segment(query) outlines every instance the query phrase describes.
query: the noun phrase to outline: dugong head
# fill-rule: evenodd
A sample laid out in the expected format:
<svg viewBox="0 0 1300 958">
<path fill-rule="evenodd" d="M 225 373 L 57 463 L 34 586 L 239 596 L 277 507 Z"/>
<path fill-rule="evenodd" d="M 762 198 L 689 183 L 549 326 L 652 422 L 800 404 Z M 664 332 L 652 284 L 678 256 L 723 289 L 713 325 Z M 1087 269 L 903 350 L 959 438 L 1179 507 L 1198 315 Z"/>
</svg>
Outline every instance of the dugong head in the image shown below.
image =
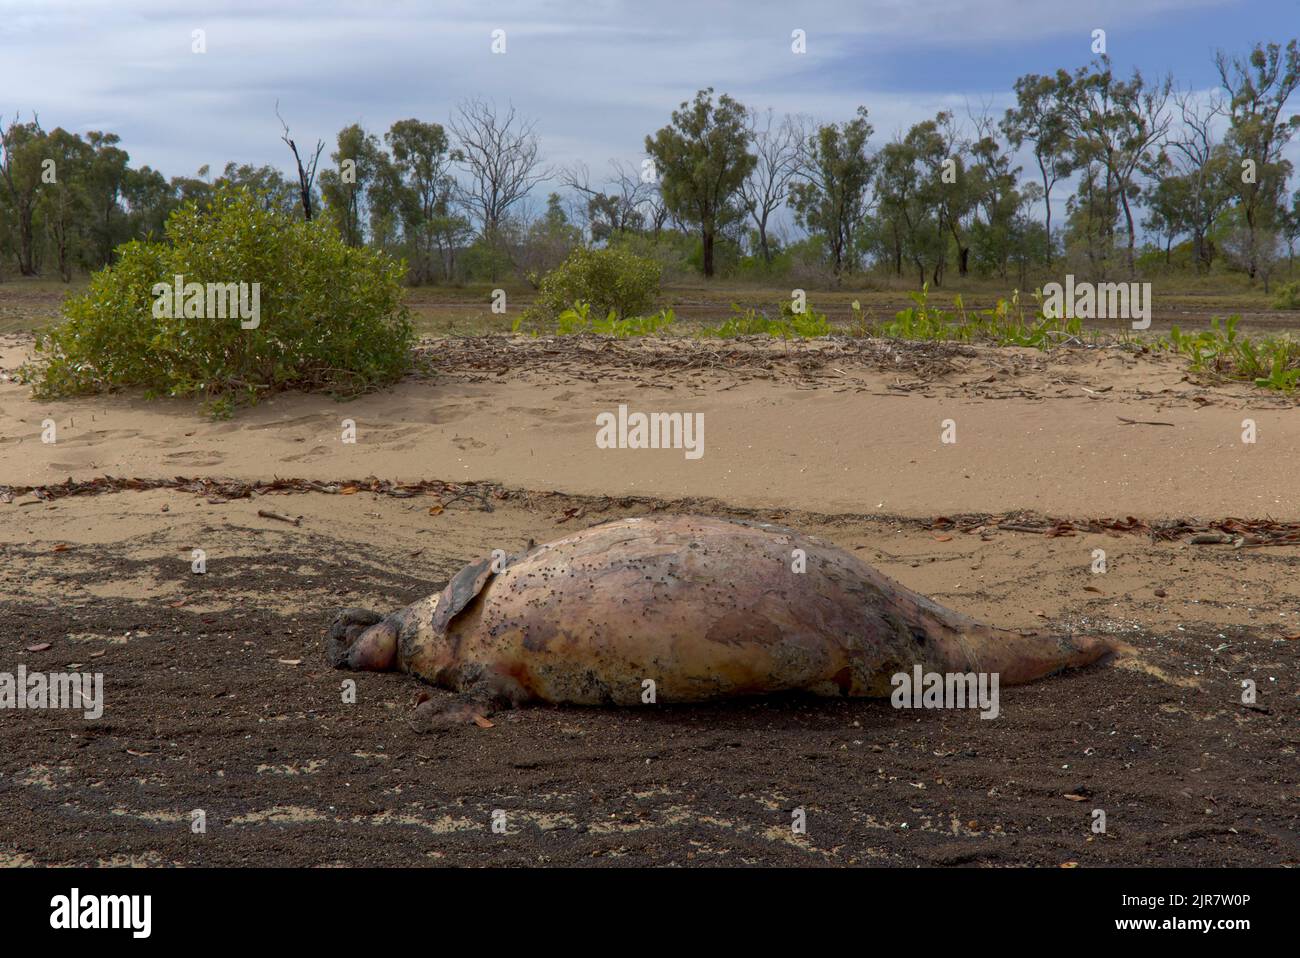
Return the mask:
<svg viewBox="0 0 1300 958">
<path fill-rule="evenodd" d="M 325 654 L 328 662 L 336 668 L 373 671 L 389 671 L 397 667 L 397 652 L 399 625 L 393 617 L 385 618 L 370 610 L 351 608 L 339 611 L 326 635 Z"/>
</svg>

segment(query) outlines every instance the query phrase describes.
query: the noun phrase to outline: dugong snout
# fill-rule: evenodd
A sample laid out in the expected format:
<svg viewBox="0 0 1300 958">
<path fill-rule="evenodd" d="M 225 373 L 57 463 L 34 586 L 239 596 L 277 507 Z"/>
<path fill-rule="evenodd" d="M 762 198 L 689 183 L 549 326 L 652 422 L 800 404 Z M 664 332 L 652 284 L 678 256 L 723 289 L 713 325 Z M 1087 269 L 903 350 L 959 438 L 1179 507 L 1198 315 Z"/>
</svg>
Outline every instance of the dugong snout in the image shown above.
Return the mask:
<svg viewBox="0 0 1300 958">
<path fill-rule="evenodd" d="M 369 610 L 351 608 L 340 611 L 336 616 L 327 634 L 325 648 L 326 660 L 336 668 L 372 671 L 386 671 L 396 668 L 398 624 Z"/>
</svg>

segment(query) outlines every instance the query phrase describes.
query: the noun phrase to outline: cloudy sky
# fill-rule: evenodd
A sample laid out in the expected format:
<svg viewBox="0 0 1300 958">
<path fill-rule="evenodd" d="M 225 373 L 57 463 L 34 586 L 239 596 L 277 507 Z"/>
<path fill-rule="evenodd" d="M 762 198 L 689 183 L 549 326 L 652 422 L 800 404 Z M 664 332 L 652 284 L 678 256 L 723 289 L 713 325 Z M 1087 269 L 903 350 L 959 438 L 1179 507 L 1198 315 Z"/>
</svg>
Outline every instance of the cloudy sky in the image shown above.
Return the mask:
<svg viewBox="0 0 1300 958">
<path fill-rule="evenodd" d="M 405 116 L 445 123 L 458 100 L 474 95 L 509 103 L 536 120 L 546 158 L 556 165 L 582 159 L 598 174 L 612 158 L 639 161 L 645 135 L 665 123 L 674 107 L 705 85 L 731 94 L 746 104 L 841 121 L 860 103 L 869 107 L 877 144 L 942 108 L 1001 114 L 1016 76 L 1088 63 L 1092 30 L 1105 29 L 1108 51 L 1119 70 L 1139 66 L 1147 76 L 1171 72 L 1180 85 L 1203 89 L 1215 85 L 1214 50 L 1245 53 L 1255 41 L 1283 41 L 1300 33 L 1300 0 L 812 0 L 805 3 L 729 0 L 583 0 L 380 2 L 365 0 L 232 0 L 222 3 L 109 0 L 0 0 L 0 108 L 8 115 L 38 113 L 44 128 L 116 131 L 137 165 L 147 163 L 170 176 L 237 162 L 288 164 L 275 113 L 276 100 L 299 141 L 332 140 L 339 127 L 357 121 L 378 134 Z M 806 31 L 807 53 L 791 52 L 791 32 Z M 491 53 L 493 30 L 505 30 L 506 54 Z M 205 30 L 206 53 L 192 53 L 192 33 Z"/>
</svg>

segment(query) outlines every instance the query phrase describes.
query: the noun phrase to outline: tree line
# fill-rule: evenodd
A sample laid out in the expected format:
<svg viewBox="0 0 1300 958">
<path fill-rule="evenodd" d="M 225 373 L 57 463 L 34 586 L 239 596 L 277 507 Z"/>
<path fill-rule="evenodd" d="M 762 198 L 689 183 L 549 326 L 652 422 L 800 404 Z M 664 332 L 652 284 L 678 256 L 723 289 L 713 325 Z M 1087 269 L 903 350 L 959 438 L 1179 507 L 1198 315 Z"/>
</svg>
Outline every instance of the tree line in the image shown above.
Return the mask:
<svg viewBox="0 0 1300 958">
<path fill-rule="evenodd" d="M 535 123 L 516 112 L 476 98 L 460 103 L 446 125 L 414 119 L 396 121 L 381 137 L 354 123 L 340 130 L 324 164 L 325 143 L 304 151 L 283 126 L 294 170 L 230 163 L 216 176 L 205 166 L 193 176 L 168 178 L 147 166 L 134 167 L 115 133 L 44 130 L 37 116 L 0 125 L 0 261 L 26 276 L 53 272 L 64 278 L 109 264 L 123 241 L 161 236 L 166 217 L 182 202 L 208 199 L 223 186 L 246 187 L 289 216 L 328 219 L 349 245 L 379 247 L 406 259 L 413 284 L 522 277 L 536 281 L 577 246 L 617 244 L 707 276 L 738 271 L 774 276 L 796 264 L 820 270 L 831 280 L 871 269 L 939 286 L 952 274 L 1008 279 L 1062 266 L 1097 276 L 1128 274 L 1163 263 L 1202 272 L 1225 267 L 1265 281 L 1300 235 L 1300 190 L 1287 194 L 1292 167 L 1282 154 L 1300 125 L 1285 105 L 1300 83 L 1300 54 L 1294 41 L 1256 45 L 1244 56 L 1216 55 L 1217 89 L 1206 94 L 1176 88 L 1171 77 L 1120 76 L 1105 55 L 1076 70 L 1021 76 L 1014 84 L 1014 105 L 1002 114 L 942 111 L 876 146 L 867 108 L 838 123 L 751 109 L 726 94 L 702 89 L 644 141 L 640 166 L 614 161 L 598 180 L 583 163 L 557 169 L 545 164 Z M 1053 202 L 1066 188 L 1063 223 L 1053 219 Z"/>
</svg>

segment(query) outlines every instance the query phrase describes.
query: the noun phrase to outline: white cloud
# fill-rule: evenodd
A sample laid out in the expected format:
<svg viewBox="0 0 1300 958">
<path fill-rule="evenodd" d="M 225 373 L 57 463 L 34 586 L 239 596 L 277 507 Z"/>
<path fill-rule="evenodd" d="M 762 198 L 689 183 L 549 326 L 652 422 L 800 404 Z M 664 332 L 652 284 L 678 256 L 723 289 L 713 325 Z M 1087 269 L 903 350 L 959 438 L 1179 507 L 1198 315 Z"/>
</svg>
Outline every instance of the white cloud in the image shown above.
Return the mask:
<svg viewBox="0 0 1300 958">
<path fill-rule="evenodd" d="M 961 113 L 988 100 L 999 115 L 1009 99 L 1009 90 L 970 89 L 961 67 L 963 53 L 1024 49 L 1025 44 L 1078 34 L 1084 62 L 1090 30 L 1103 26 L 1111 36 L 1223 0 L 1092 0 L 992 0 L 976 6 L 967 0 L 821 0 L 800 4 L 746 0 L 566 0 L 365 4 L 349 0 L 239 0 L 218 4 L 52 0 L 42 4 L 0 1 L 0 87 L 9 93 L 8 109 L 38 110 L 45 126 L 114 130 L 134 159 L 175 175 L 231 161 L 288 164 L 273 106 L 278 99 L 299 140 L 331 139 L 340 127 L 357 120 L 379 134 L 395 120 L 409 116 L 446 123 L 457 100 L 473 94 L 511 103 L 536 120 L 548 161 L 561 164 L 581 159 L 600 172 L 611 157 L 639 157 L 645 135 L 663 124 L 674 107 L 703 86 L 715 86 L 752 105 L 834 119 L 848 118 L 859 103 L 869 107 L 878 143 L 943 107 Z M 913 50 L 934 93 L 898 92 L 896 78 L 879 75 L 877 60 Z M 801 57 L 790 53 L 790 31 L 807 30 L 809 53 Z M 507 30 L 508 54 L 490 53 L 490 31 Z M 207 54 L 190 53 L 193 29 L 206 30 Z"/>
</svg>

